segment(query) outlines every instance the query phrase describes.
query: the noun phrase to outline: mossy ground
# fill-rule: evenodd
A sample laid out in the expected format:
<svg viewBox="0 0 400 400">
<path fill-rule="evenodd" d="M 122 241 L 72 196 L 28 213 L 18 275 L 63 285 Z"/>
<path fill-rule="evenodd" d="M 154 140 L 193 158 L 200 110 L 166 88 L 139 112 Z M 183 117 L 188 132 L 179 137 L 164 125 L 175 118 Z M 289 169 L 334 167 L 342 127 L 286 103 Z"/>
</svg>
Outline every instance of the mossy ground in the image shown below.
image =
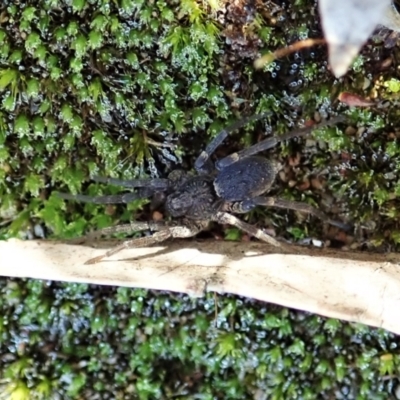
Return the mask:
<svg viewBox="0 0 400 400">
<path fill-rule="evenodd" d="M 280 159 L 285 166 L 272 192 L 286 198 L 309 202 L 356 226 L 352 236 L 325 226 L 321 221 L 283 210 L 259 209 L 244 217 L 250 222 L 276 231 L 278 235 L 295 240 L 317 237 L 339 246 L 397 251 L 400 241 L 399 213 L 400 179 L 399 111 L 400 79 L 396 66 L 399 54 L 395 39 L 390 42 L 383 36 L 369 42 L 346 77 L 336 81 L 328 70 L 326 49 L 320 47 L 294 54 L 255 72 L 252 65 L 259 52 L 270 51 L 303 38 L 321 36 L 316 7 L 314 1 L 225 3 L 221 2 L 115 0 L 45 0 L 37 1 L 3 1 L 0 6 L 0 238 L 25 234 L 33 226 L 42 227 L 48 237 L 67 238 L 81 236 L 85 231 L 137 219 L 150 219 L 149 206 L 140 200 L 122 208 L 63 202 L 52 193 L 56 190 L 91 194 L 116 193 L 121 189 L 87 182 L 91 174 L 120 177 L 163 176 L 175 167 L 190 169 L 199 150 L 223 127 L 242 116 L 262 112 L 272 113 L 265 123 L 253 125 L 232 136 L 218 151 L 219 157 L 270 135 L 290 131 L 312 118 L 343 112 L 349 115 L 349 124 L 317 132 L 311 139 L 286 143 L 271 151 L 269 156 Z M 396 389 L 399 366 L 398 338 L 388 332 L 335 321 L 229 296 L 212 296 L 199 300 L 165 293 L 46 282 L 2 279 L 0 303 L 0 381 L 5 398 L 20 399 L 298 399 L 336 398 L 387 399 Z M 381 100 L 376 108 L 350 110 L 336 100 L 342 90 Z M 214 226 L 209 235 L 240 239 L 239 231 Z"/>
</svg>

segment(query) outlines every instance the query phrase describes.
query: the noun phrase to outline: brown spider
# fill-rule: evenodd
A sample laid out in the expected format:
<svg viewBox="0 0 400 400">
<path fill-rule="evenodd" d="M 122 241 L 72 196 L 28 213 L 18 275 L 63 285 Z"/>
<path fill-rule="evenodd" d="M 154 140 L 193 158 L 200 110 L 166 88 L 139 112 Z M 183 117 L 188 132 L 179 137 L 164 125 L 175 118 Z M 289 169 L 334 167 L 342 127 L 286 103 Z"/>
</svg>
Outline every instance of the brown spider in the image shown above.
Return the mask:
<svg viewBox="0 0 400 400">
<path fill-rule="evenodd" d="M 189 174 L 179 170 L 172 171 L 166 179 L 143 179 L 121 180 L 112 178 L 94 177 L 94 181 L 122 186 L 129 188 L 138 188 L 135 192 L 114 195 L 98 196 L 74 195 L 63 193 L 58 194 L 64 199 L 101 204 L 126 203 L 138 199 L 151 197 L 162 191 L 165 195 L 165 209 L 173 219 L 168 222 L 135 222 L 96 231 L 101 234 L 108 234 L 149 230 L 153 232 L 152 236 L 131 239 L 126 241 L 102 255 L 89 260 L 84 264 L 93 264 L 126 248 L 133 247 L 143 247 L 164 241 L 169 238 L 185 238 L 194 236 L 207 227 L 211 220 L 223 224 L 230 224 L 263 241 L 278 247 L 282 245 L 278 241 L 254 226 L 242 221 L 232 214 L 245 213 L 260 205 L 296 210 L 312 214 L 329 223 L 343 229 L 348 229 L 347 225 L 331 219 L 318 209 L 304 203 L 263 196 L 271 187 L 280 168 L 276 162 L 254 155 L 275 146 L 282 141 L 309 134 L 313 129 L 342 122 L 344 118 L 338 116 L 313 127 L 307 128 L 266 139 L 253 146 L 232 154 L 216 162 L 214 166 L 210 158 L 218 146 L 225 140 L 229 133 L 265 116 L 257 115 L 239 121 L 219 133 L 198 156 L 194 166 L 197 174 Z"/>
</svg>

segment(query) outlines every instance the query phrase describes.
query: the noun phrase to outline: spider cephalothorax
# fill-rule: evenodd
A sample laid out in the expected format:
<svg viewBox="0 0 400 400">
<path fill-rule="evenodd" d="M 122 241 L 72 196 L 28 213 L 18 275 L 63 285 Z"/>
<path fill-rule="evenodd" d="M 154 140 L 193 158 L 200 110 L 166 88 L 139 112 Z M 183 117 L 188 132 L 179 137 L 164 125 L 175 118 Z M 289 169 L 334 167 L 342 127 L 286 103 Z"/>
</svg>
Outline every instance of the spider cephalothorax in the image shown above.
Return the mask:
<svg viewBox="0 0 400 400">
<path fill-rule="evenodd" d="M 182 182 L 172 193 L 167 196 L 165 204 L 166 211 L 173 217 L 185 217 L 197 220 L 208 219 L 220 208 L 220 201 L 214 187 L 214 178 L 210 175 L 205 175 L 203 176 L 197 176 L 189 177 Z"/>
<path fill-rule="evenodd" d="M 258 238 L 275 246 L 280 246 L 279 242 L 259 229 L 235 217 L 232 213 L 245 213 L 259 205 L 279 207 L 307 212 L 313 214 L 327 222 L 343 229 L 348 228 L 345 224 L 330 219 L 319 210 L 306 204 L 265 196 L 273 183 L 280 167 L 278 163 L 255 155 L 274 146 L 278 143 L 299 136 L 303 136 L 311 132 L 313 128 L 309 128 L 266 139 L 257 144 L 219 160 L 213 166 L 210 157 L 231 131 L 239 128 L 252 121 L 262 118 L 261 114 L 237 122 L 229 128 L 219 133 L 200 154 L 195 163 L 197 175 L 187 174 L 183 171 L 175 170 L 165 179 L 144 179 L 122 180 L 111 178 L 94 177 L 95 181 L 119 185 L 129 188 L 136 188 L 136 191 L 118 195 L 93 197 L 82 195 L 59 194 L 62 198 L 101 204 L 120 203 L 127 203 L 140 198 L 149 198 L 160 192 L 165 193 L 165 210 L 173 219 L 169 222 L 137 222 L 104 229 L 98 232 L 105 234 L 121 232 L 150 230 L 154 232 L 152 236 L 137 238 L 130 240 L 100 256 L 87 261 L 90 265 L 127 247 L 144 246 L 163 241 L 171 237 L 192 237 L 205 228 L 210 221 L 233 225 Z M 343 118 L 337 117 L 316 126 L 320 127 L 341 122 Z"/>
</svg>

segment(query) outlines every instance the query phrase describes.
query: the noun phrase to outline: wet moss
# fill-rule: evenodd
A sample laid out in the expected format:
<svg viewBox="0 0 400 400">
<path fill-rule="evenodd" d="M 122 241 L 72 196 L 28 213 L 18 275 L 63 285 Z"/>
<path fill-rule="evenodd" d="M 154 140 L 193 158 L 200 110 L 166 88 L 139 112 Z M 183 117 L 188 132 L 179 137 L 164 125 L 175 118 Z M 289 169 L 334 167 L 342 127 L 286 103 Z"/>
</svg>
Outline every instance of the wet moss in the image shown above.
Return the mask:
<svg viewBox="0 0 400 400">
<path fill-rule="evenodd" d="M 391 376 L 398 370 L 397 337 L 384 331 L 292 311 L 246 299 L 242 300 L 231 296 L 217 297 L 209 295 L 204 299 L 190 299 L 185 296 L 123 288 L 101 288 L 94 286 L 33 281 L 9 280 L 2 282 L 2 314 L 1 323 L 3 390 L 26 391 L 31 398 L 40 397 L 40 390 L 50 393 L 47 398 L 85 398 L 97 395 L 103 398 L 169 398 L 174 395 L 189 398 L 195 393 L 206 398 L 244 398 L 254 396 L 257 392 L 273 398 L 324 398 L 341 393 L 348 398 L 386 398 L 396 382 Z"/>
<path fill-rule="evenodd" d="M 285 166 L 271 193 L 318 206 L 355 225 L 352 247 L 373 250 L 398 249 L 400 238 L 398 223 L 400 187 L 398 176 L 400 157 L 398 122 L 399 80 L 394 60 L 398 59 L 398 46 L 387 47 L 383 36 L 368 43 L 348 74 L 338 81 L 329 73 L 325 47 L 312 48 L 274 61 L 261 71 L 254 70 L 253 61 L 258 55 L 307 37 L 318 38 L 321 34 L 314 2 L 237 3 L 184 1 L 41 0 L 37 2 L 3 1 L 0 8 L 0 237 L 27 236 L 34 223 L 42 226 L 48 237 L 65 238 L 81 236 L 87 230 L 151 216 L 144 200 L 111 209 L 102 206 L 64 202 L 52 193 L 57 190 L 90 194 L 119 193 L 120 188 L 90 183 L 89 176 L 100 175 L 128 178 L 140 176 L 164 176 L 175 167 L 191 168 L 198 152 L 218 131 L 240 116 L 269 111 L 264 123 L 254 124 L 231 137 L 218 151 L 219 157 L 271 135 L 281 133 L 333 113 L 347 113 L 349 123 L 315 132 L 312 138 L 284 143 L 268 153 Z M 192 398 L 196 392 L 203 399 L 269 398 L 274 399 L 305 398 L 386 399 L 396 389 L 399 364 L 397 337 L 387 332 L 229 296 L 213 296 L 195 300 L 168 293 L 48 282 L 5 279 L 0 281 L 0 380 L 3 392 L 13 399 L 126 398 L 151 399 Z M 324 240 L 336 238 L 320 221 L 287 211 L 258 208 L 244 217 L 249 222 L 274 230 L 278 235 L 297 241 L 312 237 Z M 350 109 L 336 100 L 341 90 L 378 100 L 376 108 Z M 299 184 L 318 176 L 322 189 Z M 235 241 L 242 235 L 230 228 L 222 236 Z M 291 161 L 299 153 L 299 162 Z"/>
</svg>

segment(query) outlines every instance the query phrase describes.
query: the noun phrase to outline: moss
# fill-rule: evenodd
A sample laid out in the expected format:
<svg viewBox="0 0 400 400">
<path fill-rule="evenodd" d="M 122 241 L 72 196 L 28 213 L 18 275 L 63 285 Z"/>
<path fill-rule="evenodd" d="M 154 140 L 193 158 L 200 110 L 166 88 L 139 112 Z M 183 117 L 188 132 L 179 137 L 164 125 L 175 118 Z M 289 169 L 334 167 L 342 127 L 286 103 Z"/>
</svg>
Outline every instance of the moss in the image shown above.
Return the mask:
<svg viewBox="0 0 400 400">
<path fill-rule="evenodd" d="M 318 391 L 327 394 L 339 385 L 350 388 L 350 384 L 368 382 L 370 395 L 384 389 L 385 380 L 378 387 L 373 379 L 397 369 L 398 360 L 389 349 L 395 341 L 395 336 L 381 331 L 307 315 L 232 297 L 216 298 L 211 295 L 206 299 L 191 300 L 186 297 L 160 293 L 156 296 L 143 290 L 100 288 L 94 286 L 11 280 L 2 284 L 2 341 L 7 344 L 10 336 L 14 337 L 15 345 L 3 370 L 7 388 L 15 393 L 23 387 L 38 396 L 41 390 L 53 393 L 62 393 L 66 397 L 88 396 L 95 391 L 107 397 L 109 393 L 120 393 L 121 398 L 131 392 L 140 398 L 166 398 L 173 395 L 189 396 L 194 393 L 221 398 L 248 397 L 257 390 L 278 398 L 315 397 Z M 41 347 L 41 361 L 39 365 L 33 360 Z M 9 317 L 6 310 L 14 306 L 14 315 Z M 168 321 L 164 318 L 166 313 L 174 317 Z M 110 379 L 98 380 L 98 376 L 108 376 Z M 188 379 L 192 380 L 191 388 L 184 382 Z M 79 362 L 71 362 L 79 354 Z"/>
<path fill-rule="evenodd" d="M 93 195 L 120 192 L 121 188 L 90 183 L 89 176 L 102 175 L 129 179 L 139 176 L 164 176 L 175 167 L 190 168 L 200 148 L 229 123 L 243 115 L 268 112 L 267 120 L 253 125 L 232 136 L 217 152 L 221 156 L 263 139 L 265 135 L 284 133 L 316 117 L 325 117 L 335 112 L 347 113 L 350 125 L 319 130 L 307 141 L 294 140 L 271 149 L 270 156 L 283 162 L 288 179 L 278 178 L 271 194 L 323 207 L 326 198 L 332 196 L 338 209 L 335 216 L 355 223 L 364 244 L 373 249 L 388 245 L 397 250 L 400 243 L 398 226 L 399 168 L 398 125 L 396 65 L 378 69 L 376 63 L 398 53 L 398 48 L 388 49 L 378 40 L 364 50 L 347 76 L 336 81 L 328 71 L 326 50 L 319 46 L 275 61 L 258 72 L 251 65 L 259 53 L 266 53 L 303 38 L 319 36 L 314 5 L 302 0 L 283 6 L 264 4 L 245 8 L 219 2 L 175 1 L 44 0 L 17 4 L 4 1 L 0 8 L 0 238 L 26 235 L 32 224 L 42 224 L 50 237 L 73 238 L 89 230 L 139 218 L 149 219 L 149 210 L 144 200 L 107 210 L 103 205 L 66 203 L 52 193 L 57 190 Z M 176 294 L 47 282 L 4 279 L 0 283 L 0 382 L 8 398 L 134 398 L 143 399 L 192 398 L 195 392 L 204 399 L 254 398 L 262 393 L 270 399 L 308 399 L 337 397 L 386 399 L 394 387 L 400 364 L 394 334 L 230 296 L 210 296 L 195 300 Z M 313 218 L 301 219 L 291 211 L 257 208 L 243 218 L 259 226 L 272 228 L 287 239 L 327 238 L 321 222 Z M 377 108 L 349 110 L 335 99 L 341 91 L 386 100 Z M 295 183 L 312 176 L 319 176 L 325 183 L 323 190 L 300 190 Z M 224 232 L 226 239 L 240 239 L 240 232 L 230 228 Z M 290 165 L 290 160 L 297 152 L 302 155 L 298 165 Z M 375 229 L 366 228 L 373 221 Z"/>
</svg>

